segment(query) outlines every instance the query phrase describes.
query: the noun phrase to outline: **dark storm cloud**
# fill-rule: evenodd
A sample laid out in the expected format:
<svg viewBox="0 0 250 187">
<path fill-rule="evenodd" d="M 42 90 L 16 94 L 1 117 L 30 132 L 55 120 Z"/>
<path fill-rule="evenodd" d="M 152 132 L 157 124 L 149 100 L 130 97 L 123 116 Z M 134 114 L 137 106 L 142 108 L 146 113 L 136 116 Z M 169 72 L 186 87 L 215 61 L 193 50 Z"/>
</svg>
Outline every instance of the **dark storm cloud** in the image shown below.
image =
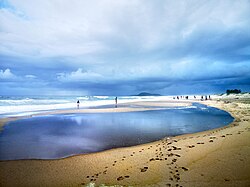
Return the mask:
<svg viewBox="0 0 250 187">
<path fill-rule="evenodd" d="M 157 92 L 163 94 L 221 92 L 229 88 L 240 88 L 246 91 L 250 91 L 249 82 L 250 76 L 250 4 L 248 0 L 234 1 L 190 1 L 186 2 L 180 1 L 116 1 L 110 0 L 89 2 L 73 0 L 70 5 L 67 1 L 22 1 L 10 0 L 0 2 L 1 33 L 0 40 L 0 73 L 1 89 L 0 94 L 53 94 L 130 95 L 142 91 Z"/>
</svg>

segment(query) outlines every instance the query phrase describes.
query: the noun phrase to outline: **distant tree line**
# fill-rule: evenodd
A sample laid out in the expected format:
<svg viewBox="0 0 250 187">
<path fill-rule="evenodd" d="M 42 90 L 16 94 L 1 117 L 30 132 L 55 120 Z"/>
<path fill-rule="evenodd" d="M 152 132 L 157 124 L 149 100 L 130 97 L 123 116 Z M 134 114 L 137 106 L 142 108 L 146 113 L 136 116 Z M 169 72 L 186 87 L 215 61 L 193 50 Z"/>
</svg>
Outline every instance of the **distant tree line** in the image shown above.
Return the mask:
<svg viewBox="0 0 250 187">
<path fill-rule="evenodd" d="M 235 89 L 231 90 L 228 90 L 226 91 L 227 95 L 232 94 L 237 94 L 241 93 L 241 90 Z"/>
</svg>

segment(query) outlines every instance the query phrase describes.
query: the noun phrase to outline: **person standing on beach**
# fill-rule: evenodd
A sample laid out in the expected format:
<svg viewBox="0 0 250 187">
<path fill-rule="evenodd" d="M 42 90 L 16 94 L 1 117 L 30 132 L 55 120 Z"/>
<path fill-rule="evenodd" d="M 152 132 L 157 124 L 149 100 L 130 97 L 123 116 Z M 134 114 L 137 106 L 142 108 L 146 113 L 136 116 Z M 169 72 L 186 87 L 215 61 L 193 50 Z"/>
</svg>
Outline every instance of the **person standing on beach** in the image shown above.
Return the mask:
<svg viewBox="0 0 250 187">
<path fill-rule="evenodd" d="M 79 109 L 80 103 L 79 99 L 77 102 L 77 109 Z"/>
<path fill-rule="evenodd" d="M 117 109 L 118 100 L 117 96 L 116 98 L 115 96 L 115 105 Z"/>
</svg>

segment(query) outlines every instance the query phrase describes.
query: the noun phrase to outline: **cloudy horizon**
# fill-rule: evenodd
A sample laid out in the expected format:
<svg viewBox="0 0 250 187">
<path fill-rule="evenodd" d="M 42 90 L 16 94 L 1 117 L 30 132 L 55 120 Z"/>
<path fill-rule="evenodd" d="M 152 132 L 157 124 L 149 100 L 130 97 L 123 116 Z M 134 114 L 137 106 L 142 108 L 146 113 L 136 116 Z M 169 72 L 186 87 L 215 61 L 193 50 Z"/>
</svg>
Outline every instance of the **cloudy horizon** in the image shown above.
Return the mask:
<svg viewBox="0 0 250 187">
<path fill-rule="evenodd" d="M 28 0 L 0 0 L 0 87 L 0 95 L 131 95 L 142 92 L 152 92 L 164 95 L 187 94 L 204 94 L 221 93 L 229 89 L 240 89 L 244 92 L 250 92 L 250 1 L 246 0 L 232 1 L 228 0 L 214 1 L 170 1 L 160 0 L 152 1 L 148 0 L 120 1 L 112 0 L 94 1 L 38 0 L 34 1 Z"/>
</svg>

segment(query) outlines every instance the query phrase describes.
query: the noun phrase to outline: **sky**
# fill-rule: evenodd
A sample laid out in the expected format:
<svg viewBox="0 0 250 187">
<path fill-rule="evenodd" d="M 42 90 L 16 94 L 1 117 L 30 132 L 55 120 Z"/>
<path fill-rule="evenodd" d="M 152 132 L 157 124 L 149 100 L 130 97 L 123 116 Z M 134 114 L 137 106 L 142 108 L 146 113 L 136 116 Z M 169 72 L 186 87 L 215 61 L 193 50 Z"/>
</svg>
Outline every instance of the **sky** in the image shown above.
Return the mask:
<svg viewBox="0 0 250 187">
<path fill-rule="evenodd" d="M 159 93 L 163 95 L 223 93 L 228 89 L 240 89 L 245 92 L 250 91 L 250 0 L 199 0 L 195 1 L 147 0 L 58 0 L 0 0 L 0 95 L 131 95 L 143 92 Z"/>
</svg>

